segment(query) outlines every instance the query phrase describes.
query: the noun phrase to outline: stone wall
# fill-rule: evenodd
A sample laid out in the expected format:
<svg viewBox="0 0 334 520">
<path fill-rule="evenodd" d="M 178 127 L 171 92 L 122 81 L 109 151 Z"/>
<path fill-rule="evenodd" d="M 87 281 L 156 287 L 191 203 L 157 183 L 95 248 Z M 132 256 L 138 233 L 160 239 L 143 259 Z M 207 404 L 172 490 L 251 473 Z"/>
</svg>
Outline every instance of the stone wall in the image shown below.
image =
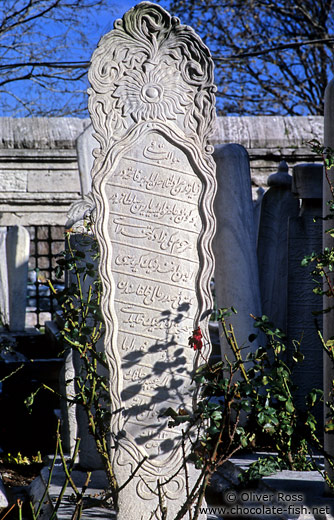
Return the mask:
<svg viewBox="0 0 334 520">
<path fill-rule="evenodd" d="M 323 132 L 323 116 L 291 117 L 271 116 L 243 117 L 219 117 L 216 134 L 212 140 L 213 144 L 237 143 L 243 145 L 249 153 L 253 191 L 260 186 L 267 188 L 267 176 L 277 171 L 279 163 L 284 159 L 290 168 L 296 164 L 303 163 L 319 162 L 320 158 L 311 153 L 307 142 L 315 138 L 322 140 Z"/>
<path fill-rule="evenodd" d="M 64 225 L 66 221 L 66 214 L 73 201 L 80 199 L 80 183 L 75 142 L 77 138 L 90 124 L 90 119 L 68 118 L 0 118 L 0 226 L 13 225 Z M 259 186 L 265 186 L 268 175 L 276 171 L 280 161 L 284 158 L 290 167 L 298 163 L 311 162 L 320 160 L 311 155 L 306 142 L 315 137 L 320 139 L 323 134 L 323 116 L 295 117 L 284 117 L 274 116 L 248 117 L 219 117 L 215 136 L 212 140 L 213 144 L 239 143 L 246 148 L 250 156 L 253 191 Z"/>
<path fill-rule="evenodd" d="M 77 118 L 0 118 L 0 226 L 15 225 L 63 225 L 66 221 L 66 214 L 70 205 L 76 200 L 80 198 L 80 188 L 75 143 L 77 138 L 88 125 L 90 121 Z"/>
</svg>

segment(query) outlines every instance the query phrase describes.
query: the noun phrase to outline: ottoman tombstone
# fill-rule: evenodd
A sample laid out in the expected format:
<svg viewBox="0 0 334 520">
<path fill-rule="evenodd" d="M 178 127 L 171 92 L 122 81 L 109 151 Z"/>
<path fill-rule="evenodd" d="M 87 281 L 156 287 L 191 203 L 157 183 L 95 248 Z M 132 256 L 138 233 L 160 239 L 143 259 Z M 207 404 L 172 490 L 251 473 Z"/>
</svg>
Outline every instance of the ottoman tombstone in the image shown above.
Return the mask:
<svg viewBox="0 0 334 520">
<path fill-rule="evenodd" d="M 114 30 L 102 38 L 92 58 L 90 72 L 89 108 L 99 147 L 94 152 L 95 158 L 92 174 L 92 190 L 96 206 L 96 232 L 100 248 L 100 272 L 103 290 L 102 309 L 105 321 L 105 349 L 110 370 L 112 458 L 116 478 L 120 487 L 133 475 L 119 495 L 118 518 L 136 519 L 163 518 L 163 508 L 167 507 L 167 519 L 172 519 L 185 501 L 187 485 L 182 453 L 182 433 L 180 429 L 168 429 L 168 418 L 161 415 L 167 407 L 191 409 L 194 392 L 190 379 L 198 360 L 198 354 L 188 344 L 188 339 L 194 329 L 201 326 L 207 355 L 210 350 L 207 325 L 212 305 L 209 284 L 213 269 L 211 243 L 215 228 L 212 204 L 215 192 L 214 164 L 208 140 L 213 131 L 214 107 L 213 64 L 208 50 L 191 28 L 182 25 L 159 6 L 144 2 L 127 12 L 122 19 L 115 22 Z"/>
</svg>

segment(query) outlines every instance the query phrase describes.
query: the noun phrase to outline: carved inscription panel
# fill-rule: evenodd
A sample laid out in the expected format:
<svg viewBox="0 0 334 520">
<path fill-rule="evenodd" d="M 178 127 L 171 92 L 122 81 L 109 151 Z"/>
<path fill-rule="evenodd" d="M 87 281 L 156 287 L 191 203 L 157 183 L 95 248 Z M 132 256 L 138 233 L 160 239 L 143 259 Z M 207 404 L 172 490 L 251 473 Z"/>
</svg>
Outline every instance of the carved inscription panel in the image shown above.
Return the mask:
<svg viewBox="0 0 334 520">
<path fill-rule="evenodd" d="M 166 427 L 166 418 L 160 418 L 161 412 L 169 406 L 183 406 L 191 402 L 191 395 L 188 391 L 195 352 L 188 346 L 188 339 L 192 332 L 195 312 L 197 308 L 196 279 L 199 263 L 197 248 L 198 235 L 201 228 L 201 221 L 198 210 L 198 202 L 201 191 L 201 182 L 191 166 L 184 152 L 153 131 L 145 141 L 137 143 L 136 147 L 125 153 L 106 185 L 106 193 L 109 203 L 109 215 L 108 228 L 113 249 L 112 270 L 115 287 L 115 311 L 118 321 L 118 347 L 122 362 L 123 385 L 122 398 L 124 405 L 125 428 L 134 438 L 138 446 L 143 446 L 151 458 L 169 452 L 178 433 Z M 152 437 L 152 431 L 157 428 L 158 434 Z"/>
</svg>

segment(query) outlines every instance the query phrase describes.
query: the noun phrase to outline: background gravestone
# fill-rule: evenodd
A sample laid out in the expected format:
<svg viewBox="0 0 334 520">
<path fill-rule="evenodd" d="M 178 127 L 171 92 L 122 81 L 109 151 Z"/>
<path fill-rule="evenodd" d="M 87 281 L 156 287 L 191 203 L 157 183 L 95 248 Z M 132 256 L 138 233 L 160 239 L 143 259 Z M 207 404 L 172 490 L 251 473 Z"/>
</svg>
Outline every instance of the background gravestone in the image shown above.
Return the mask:
<svg viewBox="0 0 334 520">
<path fill-rule="evenodd" d="M 269 190 L 264 194 L 262 202 L 257 249 L 259 268 L 260 287 L 262 308 L 263 314 L 269 317 L 273 324 L 287 333 L 287 305 L 288 283 L 288 223 L 290 217 L 297 217 L 299 213 L 299 201 L 291 192 L 292 177 L 288 172 L 288 164 L 283 160 L 279 166 L 278 172 L 269 176 L 268 181 Z"/>
<path fill-rule="evenodd" d="M 322 299 L 313 292 L 314 282 L 310 272 L 314 267 L 312 263 L 308 268 L 301 265 L 303 258 L 313 252 L 321 251 L 322 243 L 322 184 L 323 168 L 321 164 L 302 164 L 294 166 L 293 175 L 292 192 L 302 201 L 299 216 L 289 218 L 288 246 L 288 295 L 287 318 L 287 329 L 289 356 L 292 358 L 294 351 L 293 340 L 300 341 L 300 348 L 305 357 L 303 361 L 294 368 L 293 375 L 293 381 L 298 387 L 295 391 L 296 402 L 300 409 L 306 409 L 305 396 L 314 388 L 321 388 L 323 377 L 322 347 L 315 322 L 314 312 L 319 313 L 316 317 L 319 329 L 322 330 Z M 320 424 L 322 423 L 322 411 L 316 408 L 313 412 Z"/>
<path fill-rule="evenodd" d="M 324 135 L 324 146 L 334 149 L 334 79 L 328 85 L 325 92 Z M 324 353 L 324 402 L 333 400 L 333 387 L 334 373 L 332 361 L 326 353 Z M 323 314 L 323 337 L 325 342 L 334 337 L 334 330 L 333 309 L 331 312 Z M 328 202 L 333 199 L 328 182 L 325 175 L 323 175 L 323 218 L 329 214 Z M 333 247 L 333 238 L 326 231 L 332 227 L 332 220 L 324 220 L 322 232 L 323 242 L 323 249 Z M 334 439 L 332 434 L 325 434 L 324 439 L 324 445 L 327 452 L 334 457 Z M 323 308 L 326 309 L 334 304 L 325 294 L 323 300 Z M 334 169 L 332 168 L 327 172 L 329 181 L 333 184 L 334 178 Z M 330 478 L 333 479 L 334 473 L 327 464 L 326 469 L 329 473 Z M 328 413 L 328 408 L 325 403 L 324 408 L 324 416 L 326 417 Z M 328 492 L 333 493 L 333 489 L 327 489 Z M 326 291 L 329 288 L 324 283 Z"/>
<path fill-rule="evenodd" d="M 215 227 L 212 204 L 215 191 L 214 165 L 208 140 L 213 131 L 214 107 L 213 64 L 208 50 L 191 28 L 184 26 L 160 7 L 149 3 L 142 3 L 126 13 L 122 20 L 117 20 L 113 31 L 103 37 L 93 56 L 89 76 L 91 84 L 89 106 L 96 138 L 99 143 L 92 172 L 92 190 L 96 205 L 96 231 L 101 253 L 100 272 L 103 288 L 102 310 L 105 318 L 105 349 L 110 369 L 112 460 L 119 485 L 123 484 L 132 473 L 137 472 L 119 496 L 119 518 L 127 520 L 150 517 L 161 518 L 158 494 L 160 486 L 168 520 L 173 518 L 184 502 L 186 495 L 186 484 L 181 445 L 181 430 L 167 428 L 168 419 L 160 415 L 168 407 L 191 409 L 194 391 L 191 385 L 191 375 L 199 357 L 187 343 L 193 329 L 200 326 L 203 332 L 206 356 L 210 352 L 207 323 L 212 305 L 209 286 L 213 268 L 211 242 Z"/>
<path fill-rule="evenodd" d="M 91 190 L 91 172 L 93 165 L 94 158 L 92 152 L 98 145 L 97 141 L 93 138 L 93 128 L 90 124 L 76 140 L 76 144 L 78 163 L 79 175 L 80 179 L 81 193 L 83 196 L 88 194 Z"/>
<path fill-rule="evenodd" d="M 6 247 L 7 227 L 0 227 L 0 257 L 1 255 L 0 269 L 0 326 L 7 325 L 9 324 L 9 312 L 8 289 L 7 261 L 6 256 Z"/>
<path fill-rule="evenodd" d="M 215 269 L 215 294 L 218 308 L 236 307 L 237 314 L 232 315 L 228 320 L 234 327 L 236 338 L 240 347 L 246 345 L 250 334 L 254 332 L 254 321 L 250 316 L 250 312 L 256 316 L 261 316 L 261 308 L 258 269 L 256 250 L 256 236 L 253 205 L 251 194 L 251 183 L 248 154 L 242 146 L 235 144 L 228 144 L 215 147 L 214 157 L 217 165 L 217 181 L 218 187 L 214 205 L 217 222 L 217 231 L 214 239 Z M 234 359 L 230 347 L 221 334 L 221 348 L 223 360 L 225 353 L 230 360 Z M 251 348 L 255 350 L 258 346 L 258 342 L 254 341 Z"/>
<path fill-rule="evenodd" d="M 30 240 L 29 231 L 22 226 L 11 226 L 7 232 L 6 243 L 7 276 L 8 284 L 9 327 L 11 331 L 25 331 L 25 326 L 26 302 L 27 298 L 28 264 L 29 258 Z"/>
<path fill-rule="evenodd" d="M 261 211 L 263 199 L 265 192 L 265 190 L 260 186 L 261 187 L 257 188 L 256 193 L 257 198 L 253 201 L 254 221 L 256 240 L 256 245 L 258 242 L 258 238 L 260 222 Z"/>
</svg>

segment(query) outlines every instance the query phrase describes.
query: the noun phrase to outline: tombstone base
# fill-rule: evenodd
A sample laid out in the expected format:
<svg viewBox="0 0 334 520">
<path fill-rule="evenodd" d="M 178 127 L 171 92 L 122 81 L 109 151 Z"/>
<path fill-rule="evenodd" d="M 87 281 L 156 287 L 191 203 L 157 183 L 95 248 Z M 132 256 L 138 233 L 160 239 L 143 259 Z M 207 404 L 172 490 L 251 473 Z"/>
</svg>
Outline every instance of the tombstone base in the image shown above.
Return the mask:
<svg viewBox="0 0 334 520">
<path fill-rule="evenodd" d="M 126 486 L 124 490 L 120 493 L 118 500 L 118 509 L 117 520 L 174 520 L 184 504 L 186 500 L 186 491 L 184 488 L 180 493 L 179 482 L 174 482 L 165 493 L 163 484 L 161 487 L 161 499 L 159 505 L 159 493 L 157 483 L 151 482 L 145 484 L 145 480 L 140 475 L 134 477 L 133 481 Z M 189 490 L 191 491 L 201 473 L 193 467 L 189 467 Z M 152 499 L 145 499 L 138 497 L 138 488 L 145 489 L 145 486 L 149 496 L 151 490 L 155 492 Z M 199 514 L 198 520 L 206 520 L 207 514 Z M 206 508 L 206 503 L 204 499 L 201 507 Z M 196 504 L 190 506 L 193 513 Z M 169 496 L 164 497 L 164 493 Z M 131 500 L 128 499 L 131 495 Z"/>
</svg>

